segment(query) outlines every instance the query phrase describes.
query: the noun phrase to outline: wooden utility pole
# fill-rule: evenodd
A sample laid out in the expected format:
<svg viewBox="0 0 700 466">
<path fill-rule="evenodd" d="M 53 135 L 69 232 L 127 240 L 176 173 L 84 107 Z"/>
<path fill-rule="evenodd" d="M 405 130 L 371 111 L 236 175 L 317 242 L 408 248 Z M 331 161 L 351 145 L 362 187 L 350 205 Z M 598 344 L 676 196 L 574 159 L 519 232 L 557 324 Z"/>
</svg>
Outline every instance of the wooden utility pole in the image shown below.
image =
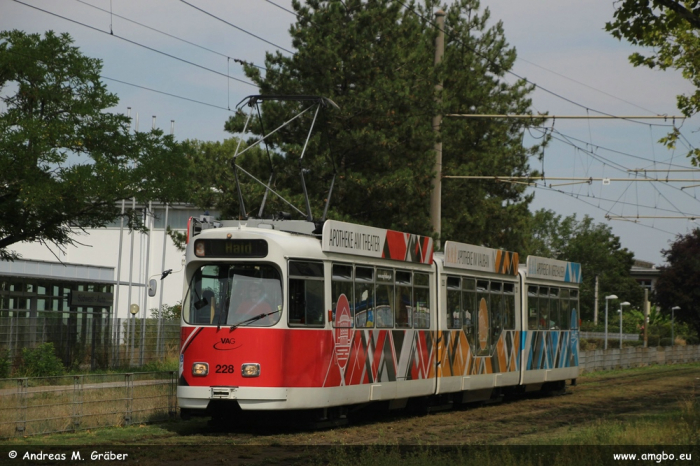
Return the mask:
<svg viewBox="0 0 700 466">
<path fill-rule="evenodd" d="M 440 238 L 441 230 L 441 189 L 442 167 L 442 143 L 440 137 L 440 129 L 442 120 L 442 116 L 439 111 L 433 118 L 433 129 L 436 133 L 435 152 L 435 160 L 434 169 L 435 175 L 432 186 L 430 201 L 430 215 L 432 227 L 438 238 L 434 245 L 437 250 L 441 248 Z M 443 10 L 438 10 L 435 14 L 436 21 L 438 29 L 435 44 L 435 66 L 439 65 L 442 61 L 444 53 L 444 30 L 445 14 Z M 441 103 L 441 92 L 443 88 L 442 81 L 439 81 L 435 87 L 435 98 L 439 107 Z"/>
<path fill-rule="evenodd" d="M 596 325 L 598 324 L 598 320 L 599 298 L 599 277 L 597 274 L 595 277 L 595 282 L 594 303 L 594 324 Z"/>
</svg>

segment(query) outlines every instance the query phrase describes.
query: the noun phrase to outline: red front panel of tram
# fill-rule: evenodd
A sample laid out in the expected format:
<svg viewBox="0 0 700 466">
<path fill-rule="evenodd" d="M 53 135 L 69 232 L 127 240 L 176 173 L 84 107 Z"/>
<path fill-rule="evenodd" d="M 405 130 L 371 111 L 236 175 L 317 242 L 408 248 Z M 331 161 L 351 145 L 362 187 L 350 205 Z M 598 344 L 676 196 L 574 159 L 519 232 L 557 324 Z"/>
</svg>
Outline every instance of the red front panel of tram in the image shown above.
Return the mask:
<svg viewBox="0 0 700 466">
<path fill-rule="evenodd" d="M 325 375 L 322 368 L 328 369 L 330 360 L 333 355 L 333 344 L 327 331 L 319 330 L 298 331 L 283 329 L 251 328 L 239 328 L 231 330 L 227 327 L 191 327 L 182 329 L 183 376 L 189 386 L 246 386 L 269 387 L 300 387 L 319 386 Z M 241 364 L 256 363 L 260 365 L 260 375 L 256 377 L 243 377 L 241 373 Z M 204 362 L 209 364 L 209 374 L 204 377 L 196 377 L 192 375 L 192 363 Z"/>
<path fill-rule="evenodd" d="M 231 330 L 227 327 L 187 327 L 181 329 L 184 382 L 190 386 L 310 387 L 325 387 L 373 383 L 379 381 L 416 380 L 435 377 L 435 349 L 432 333 L 428 331 L 382 330 L 349 330 L 350 338 L 344 351 L 338 343 L 335 331 L 304 329 L 239 328 Z M 260 375 L 256 377 L 242 377 L 241 366 L 247 363 L 256 363 L 260 365 Z M 210 372 L 204 377 L 192 376 L 193 363 L 208 363 Z"/>
</svg>

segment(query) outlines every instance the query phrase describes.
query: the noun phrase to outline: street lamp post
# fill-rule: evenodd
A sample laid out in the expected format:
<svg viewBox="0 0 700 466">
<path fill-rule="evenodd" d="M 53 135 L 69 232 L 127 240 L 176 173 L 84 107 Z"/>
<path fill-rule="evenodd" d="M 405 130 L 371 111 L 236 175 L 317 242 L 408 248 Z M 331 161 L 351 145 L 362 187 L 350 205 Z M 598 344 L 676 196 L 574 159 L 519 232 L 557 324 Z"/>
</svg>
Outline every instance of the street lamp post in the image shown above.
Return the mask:
<svg viewBox="0 0 700 466">
<path fill-rule="evenodd" d="M 620 308 L 618 312 L 620 313 L 620 317 L 619 326 L 620 326 L 619 333 L 619 348 L 622 349 L 622 324 L 623 320 L 622 313 L 623 309 L 621 309 L 625 306 L 629 306 L 631 304 L 628 302 L 624 302 L 620 303 Z"/>
<path fill-rule="evenodd" d="M 679 310 L 682 309 L 678 306 L 674 306 L 671 310 L 672 310 L 671 331 L 672 329 L 672 349 L 675 345 L 674 326 L 674 314 L 675 310 Z"/>
<path fill-rule="evenodd" d="M 608 304 L 609 300 L 613 299 L 617 299 L 619 298 L 615 295 L 610 295 L 605 297 L 606 302 L 605 300 L 606 305 L 605 310 L 605 330 L 604 349 L 607 350 L 608 342 Z"/>
</svg>

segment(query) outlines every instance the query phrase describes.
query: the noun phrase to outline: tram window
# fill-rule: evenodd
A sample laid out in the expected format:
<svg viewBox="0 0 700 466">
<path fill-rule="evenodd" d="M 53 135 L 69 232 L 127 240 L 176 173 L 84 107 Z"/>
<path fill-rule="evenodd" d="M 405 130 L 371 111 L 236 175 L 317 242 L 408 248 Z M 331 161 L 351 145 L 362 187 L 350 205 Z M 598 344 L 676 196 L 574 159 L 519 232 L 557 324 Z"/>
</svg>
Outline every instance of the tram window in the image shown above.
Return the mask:
<svg viewBox="0 0 700 466">
<path fill-rule="evenodd" d="M 193 277 L 188 295 L 190 295 L 189 305 L 185 307 L 185 320 L 192 324 L 210 324 L 214 321 L 214 317 L 220 310 L 221 304 L 222 288 L 227 288 L 227 274 L 228 267 L 221 267 L 217 265 L 205 265 L 199 269 Z"/>
<path fill-rule="evenodd" d="M 477 280 L 476 284 L 477 292 L 477 315 L 474 321 L 475 325 L 476 347 L 476 354 L 481 356 L 489 354 L 491 349 L 490 315 L 490 296 L 488 291 L 489 287 L 489 281 Z"/>
<path fill-rule="evenodd" d="M 355 302 L 354 308 L 355 316 L 355 323 L 356 327 L 374 327 L 376 323 L 375 309 L 374 276 L 374 269 L 365 267 L 355 267 L 355 274 L 354 290 Z"/>
<path fill-rule="evenodd" d="M 237 265 L 229 268 L 228 275 L 229 286 L 231 291 L 229 303 L 227 307 L 226 325 L 237 325 L 246 321 L 246 326 L 260 327 L 271 326 L 280 321 L 283 304 L 282 299 L 280 275 L 276 268 L 269 265 Z"/>
<path fill-rule="evenodd" d="M 490 327 L 491 329 L 491 343 L 495 345 L 499 338 L 503 327 L 503 298 L 502 293 L 503 283 L 499 282 L 492 282 L 490 283 L 491 301 L 490 311 L 491 323 Z"/>
<path fill-rule="evenodd" d="M 552 323 L 549 328 L 552 329 L 561 329 L 561 315 L 560 311 L 559 290 L 558 288 L 550 288 L 549 291 L 550 305 L 549 309 L 550 313 L 550 319 Z"/>
<path fill-rule="evenodd" d="M 289 276 L 300 277 L 313 277 L 323 279 L 323 264 L 319 262 L 312 262 L 290 261 L 289 264 Z"/>
<path fill-rule="evenodd" d="M 462 313 L 460 299 L 460 277 L 447 277 L 447 303 L 446 310 L 447 328 L 454 329 L 461 328 L 461 315 Z"/>
<path fill-rule="evenodd" d="M 290 326 L 324 326 L 324 297 L 323 264 L 312 262 L 289 261 L 289 313 L 288 317 Z"/>
<path fill-rule="evenodd" d="M 406 271 L 396 271 L 396 328 L 412 328 L 412 312 L 413 304 L 411 298 L 411 273 Z"/>
<path fill-rule="evenodd" d="M 333 325 L 337 327 L 352 327 L 354 319 L 354 307 L 352 273 L 353 271 L 352 266 L 340 264 L 332 264 L 332 281 L 331 285 L 332 295 L 332 317 Z M 350 318 L 337 321 L 336 316 L 338 301 L 341 296 L 344 296 L 348 304 L 350 313 Z"/>
<path fill-rule="evenodd" d="M 567 330 L 571 328 L 571 308 L 570 306 L 569 291 L 565 289 L 562 289 L 560 295 L 560 307 L 561 305 L 560 314 L 560 321 L 561 323 L 560 328 L 563 330 Z"/>
<path fill-rule="evenodd" d="M 186 322 L 197 325 L 235 325 L 248 320 L 247 326 L 271 326 L 279 321 L 282 308 L 281 280 L 278 270 L 271 265 L 261 264 L 208 264 L 200 268 L 192 277 L 183 306 L 183 316 Z"/>
<path fill-rule="evenodd" d="M 375 318 L 375 326 L 382 328 L 393 328 L 394 324 L 394 312 L 395 308 L 394 295 L 394 271 L 390 269 L 377 269 L 376 280 L 376 295 Z"/>
<path fill-rule="evenodd" d="M 504 283 L 503 294 L 503 330 L 511 330 L 515 329 L 515 305 L 514 284 L 510 283 Z"/>
<path fill-rule="evenodd" d="M 413 310 L 413 324 L 414 328 L 424 329 L 430 327 L 430 301 L 429 278 L 429 274 L 414 273 L 413 278 L 414 283 L 413 294 L 413 301 L 414 305 Z"/>
<path fill-rule="evenodd" d="M 537 286 L 528 286 L 527 304 L 528 314 L 527 316 L 528 320 L 528 329 L 533 330 L 537 329 L 538 323 L 538 309 Z"/>
<path fill-rule="evenodd" d="M 474 320 L 477 315 L 476 308 L 476 294 L 475 290 L 476 284 L 474 279 L 466 278 L 462 278 L 462 305 L 464 318 L 463 325 L 463 330 L 471 347 L 474 347 Z"/>
<path fill-rule="evenodd" d="M 554 325 L 550 318 L 549 311 L 549 304 L 548 287 L 539 287 L 538 298 L 538 329 L 543 330 L 551 328 Z"/>
<path fill-rule="evenodd" d="M 574 330 L 579 328 L 579 323 L 578 319 L 580 318 L 579 309 L 579 303 L 578 299 L 579 295 L 579 290 L 570 290 L 570 313 L 573 314 L 576 310 L 576 318 L 571 320 L 571 329 Z"/>
<path fill-rule="evenodd" d="M 342 280 L 352 280 L 353 277 L 352 272 L 352 266 L 346 265 L 337 264 L 333 264 L 332 269 L 333 280 L 339 279 Z"/>
</svg>

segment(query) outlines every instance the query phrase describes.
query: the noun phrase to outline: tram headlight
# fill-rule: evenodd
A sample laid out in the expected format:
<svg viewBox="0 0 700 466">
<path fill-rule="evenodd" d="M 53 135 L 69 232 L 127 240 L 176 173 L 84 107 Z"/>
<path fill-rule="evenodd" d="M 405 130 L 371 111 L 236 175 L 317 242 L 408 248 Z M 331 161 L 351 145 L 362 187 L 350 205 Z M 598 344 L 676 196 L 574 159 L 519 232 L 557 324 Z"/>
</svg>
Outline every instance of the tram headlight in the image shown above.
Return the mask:
<svg viewBox="0 0 700 466">
<path fill-rule="evenodd" d="M 241 367 L 241 375 L 244 377 L 258 377 L 260 374 L 260 364 L 256 363 L 244 363 Z"/>
<path fill-rule="evenodd" d="M 207 375 L 209 371 L 209 367 L 208 363 L 198 362 L 197 363 L 193 363 L 192 368 L 192 375 L 198 377 L 203 377 Z"/>
<path fill-rule="evenodd" d="M 205 245 L 204 241 L 196 241 L 195 244 L 195 255 L 199 257 L 204 257 L 205 255 Z"/>
</svg>

